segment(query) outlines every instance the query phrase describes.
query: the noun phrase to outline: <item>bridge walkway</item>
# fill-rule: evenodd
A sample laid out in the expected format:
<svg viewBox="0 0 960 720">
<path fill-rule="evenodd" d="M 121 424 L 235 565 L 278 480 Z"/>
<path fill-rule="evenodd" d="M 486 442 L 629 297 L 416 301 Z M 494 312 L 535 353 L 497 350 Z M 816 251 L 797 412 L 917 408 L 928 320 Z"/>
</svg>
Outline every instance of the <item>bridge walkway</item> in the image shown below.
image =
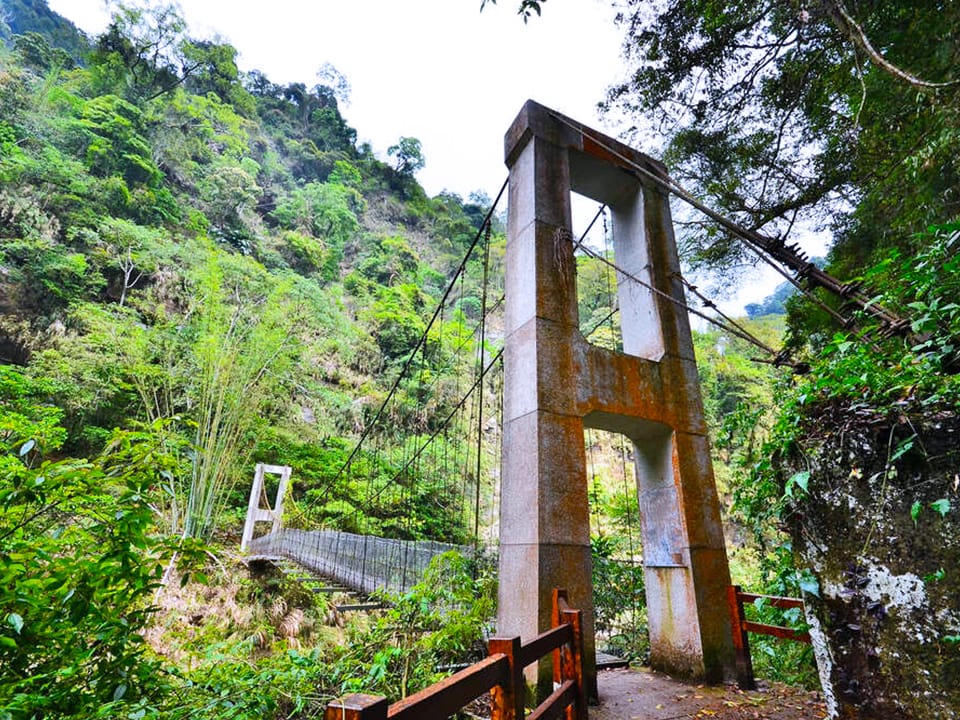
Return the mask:
<svg viewBox="0 0 960 720">
<path fill-rule="evenodd" d="M 274 561 L 282 559 L 295 563 L 318 577 L 326 578 L 360 595 L 370 595 L 381 589 L 404 594 L 421 581 L 432 559 L 443 552 L 456 551 L 469 556 L 473 548 L 434 541 L 411 541 L 390 539 L 331 530 L 310 531 L 291 529 L 283 529 L 254 539 L 250 541 L 247 561 Z"/>
</svg>

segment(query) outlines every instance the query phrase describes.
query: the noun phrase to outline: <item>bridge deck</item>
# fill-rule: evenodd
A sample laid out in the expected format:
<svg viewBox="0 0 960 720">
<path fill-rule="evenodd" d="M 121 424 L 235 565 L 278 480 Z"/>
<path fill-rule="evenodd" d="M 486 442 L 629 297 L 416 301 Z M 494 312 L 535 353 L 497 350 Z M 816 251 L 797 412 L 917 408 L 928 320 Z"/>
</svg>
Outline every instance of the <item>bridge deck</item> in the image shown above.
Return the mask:
<svg viewBox="0 0 960 720">
<path fill-rule="evenodd" d="M 454 550 L 468 554 L 471 548 L 432 541 L 408 541 L 382 538 L 329 530 L 308 531 L 291 529 L 286 529 L 253 539 L 249 543 L 250 554 L 245 558 L 247 562 L 289 560 L 321 576 L 335 581 L 359 593 L 369 594 L 379 590 L 406 592 L 421 581 L 430 563 L 437 555 Z"/>
</svg>

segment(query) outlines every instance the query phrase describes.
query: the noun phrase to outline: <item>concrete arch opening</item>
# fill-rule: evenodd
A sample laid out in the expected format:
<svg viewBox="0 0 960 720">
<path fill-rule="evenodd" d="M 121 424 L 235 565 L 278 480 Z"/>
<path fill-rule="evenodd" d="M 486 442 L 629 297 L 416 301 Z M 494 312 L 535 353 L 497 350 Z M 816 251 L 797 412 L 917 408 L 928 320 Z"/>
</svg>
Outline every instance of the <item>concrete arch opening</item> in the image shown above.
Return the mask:
<svg viewBox="0 0 960 720">
<path fill-rule="evenodd" d="M 630 439 L 620 434 L 589 428 L 585 430 L 588 494 L 590 510 L 592 574 L 594 586 L 595 621 L 595 641 L 598 667 L 604 662 L 617 668 L 624 660 L 646 660 L 649 656 L 649 637 L 644 596 L 643 555 L 640 518 L 638 512 L 634 446 Z"/>
<path fill-rule="evenodd" d="M 593 634 L 593 604 L 584 430 L 592 428 L 626 435 L 634 443 L 653 667 L 675 676 L 717 681 L 732 676 L 733 652 L 724 594 L 730 581 L 688 319 L 682 305 L 683 293 L 667 195 L 633 171 L 635 164 L 663 177 L 666 171 L 659 162 L 529 100 L 505 136 L 506 163 L 510 171 L 506 279 L 505 366 L 498 633 L 530 639 L 549 625 L 552 587 L 566 588 L 573 606 L 585 609 L 586 663 L 592 694 L 596 695 Z M 612 214 L 615 263 L 626 275 L 617 281 L 622 353 L 589 344 L 579 330 L 574 249 L 571 232 L 571 195 L 575 192 L 607 205 Z M 549 687 L 549 668 L 540 668 L 541 691 Z"/>
</svg>

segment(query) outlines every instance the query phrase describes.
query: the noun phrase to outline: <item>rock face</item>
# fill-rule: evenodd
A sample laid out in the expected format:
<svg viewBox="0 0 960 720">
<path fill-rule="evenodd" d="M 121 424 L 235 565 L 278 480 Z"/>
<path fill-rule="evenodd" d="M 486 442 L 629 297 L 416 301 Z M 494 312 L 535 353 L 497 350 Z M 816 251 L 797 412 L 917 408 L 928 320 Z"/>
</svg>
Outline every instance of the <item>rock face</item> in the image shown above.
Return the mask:
<svg viewBox="0 0 960 720">
<path fill-rule="evenodd" d="M 791 471 L 810 471 L 808 491 L 792 505 L 789 521 L 799 567 L 809 569 L 819 582 L 819 598 L 807 595 L 807 612 L 824 689 L 834 717 L 926 720 L 960 718 L 960 466 L 960 419 L 953 412 L 929 418 L 880 416 L 863 406 L 825 407 L 807 429 L 806 437 L 790 458 Z"/>
</svg>

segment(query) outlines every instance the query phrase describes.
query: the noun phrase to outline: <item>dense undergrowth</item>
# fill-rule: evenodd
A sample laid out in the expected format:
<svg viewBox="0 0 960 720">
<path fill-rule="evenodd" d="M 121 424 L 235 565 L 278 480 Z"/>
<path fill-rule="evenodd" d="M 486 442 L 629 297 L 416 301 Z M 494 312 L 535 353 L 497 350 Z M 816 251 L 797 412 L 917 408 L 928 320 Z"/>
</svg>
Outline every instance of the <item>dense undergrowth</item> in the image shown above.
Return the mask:
<svg viewBox="0 0 960 720">
<path fill-rule="evenodd" d="M 391 151 L 397 164 L 381 162 L 339 115 L 338 90 L 323 83 L 276 85 L 260 72 L 240 73 L 232 46 L 190 37 L 175 8 L 117 5 L 108 31 L 91 42 L 51 16 L 42 3 L 18 3 L 0 24 L 0 455 L 0 718 L 314 716 L 326 698 L 354 688 L 401 694 L 435 678 L 436 668 L 467 652 L 490 613 L 488 591 L 449 559 L 442 572 L 457 583 L 420 588 L 372 621 L 327 628 L 329 610 L 292 593 L 239 580 L 228 549 L 245 489 L 237 489 L 255 460 L 295 465 L 294 522 L 347 526 L 370 509 L 355 506 L 367 477 L 336 473 L 416 344 L 449 275 L 480 228 L 489 200 L 426 195 L 412 174 L 424 164 L 418 140 L 403 137 Z M 414 482 L 395 513 L 379 513 L 365 529 L 388 536 L 464 539 L 461 518 L 431 499 L 437 488 Z M 474 262 L 458 289 L 459 312 L 445 318 L 437 337 L 467 336 L 480 306 L 482 268 Z M 415 390 L 401 386 L 392 428 L 399 445 L 425 431 Z M 402 459 L 401 451 L 370 457 L 387 508 L 397 492 L 388 485 Z M 447 351 L 436 351 L 422 371 L 454 379 L 462 369 Z M 186 604 L 237 587 L 226 606 L 186 613 Z M 439 391 L 427 399 L 435 415 L 446 415 L 453 395 Z M 79 41 L 65 50 L 50 44 L 65 33 Z M 6 20 L 39 30 L 13 35 Z"/>
<path fill-rule="evenodd" d="M 26 441 L 7 430 L 8 451 L 1 456 L 5 481 L 0 489 L 0 605 L 5 611 L 0 633 L 0 717 L 215 718 L 317 717 L 330 699 L 346 692 L 373 692 L 399 698 L 440 678 L 445 666 L 478 657 L 493 614 L 495 583 L 490 575 L 453 553 L 436 558 L 421 584 L 404 595 L 386 597 L 389 609 L 369 616 L 359 615 L 343 621 L 324 598 L 277 574 L 250 579 L 235 558 L 214 556 L 221 548 L 171 538 L 158 530 L 151 498 L 175 461 L 151 432 L 117 431 L 100 455 L 90 460 L 43 460 L 33 439 Z M 17 414 L 3 413 L 3 427 L 40 437 L 27 422 L 45 423 L 49 439 L 57 429 L 43 409 L 20 402 Z M 7 373 L 5 383 L 23 389 L 23 380 Z"/>
</svg>

